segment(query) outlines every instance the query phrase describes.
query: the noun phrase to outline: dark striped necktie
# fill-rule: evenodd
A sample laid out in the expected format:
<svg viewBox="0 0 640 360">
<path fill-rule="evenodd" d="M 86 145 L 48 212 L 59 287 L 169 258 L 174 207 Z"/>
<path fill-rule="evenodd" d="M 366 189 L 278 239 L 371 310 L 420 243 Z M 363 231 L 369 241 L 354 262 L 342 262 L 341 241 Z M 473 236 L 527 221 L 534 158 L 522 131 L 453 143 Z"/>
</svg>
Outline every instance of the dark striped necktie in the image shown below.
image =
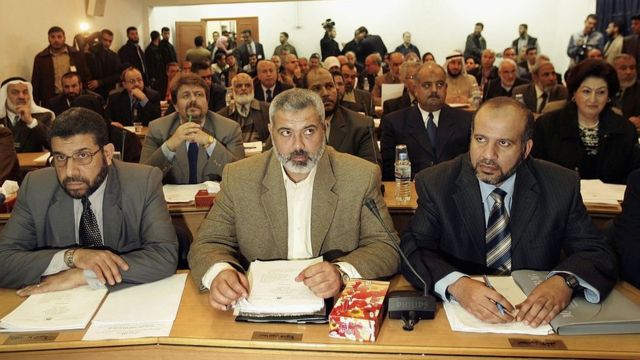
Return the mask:
<svg viewBox="0 0 640 360">
<path fill-rule="evenodd" d="M 501 189 L 497 188 L 489 195 L 496 201 L 491 209 L 487 226 L 486 237 L 486 242 L 487 256 L 486 261 L 487 267 L 494 270 L 496 274 L 509 274 L 511 270 L 511 235 L 509 222 L 510 220 L 504 204 L 504 199 L 507 193 Z"/>
<path fill-rule="evenodd" d="M 91 204 L 87 197 L 83 197 L 82 200 L 83 210 L 80 221 L 79 228 L 79 242 L 81 247 L 99 247 L 103 245 L 100 230 L 94 213 L 91 208 Z"/>
</svg>

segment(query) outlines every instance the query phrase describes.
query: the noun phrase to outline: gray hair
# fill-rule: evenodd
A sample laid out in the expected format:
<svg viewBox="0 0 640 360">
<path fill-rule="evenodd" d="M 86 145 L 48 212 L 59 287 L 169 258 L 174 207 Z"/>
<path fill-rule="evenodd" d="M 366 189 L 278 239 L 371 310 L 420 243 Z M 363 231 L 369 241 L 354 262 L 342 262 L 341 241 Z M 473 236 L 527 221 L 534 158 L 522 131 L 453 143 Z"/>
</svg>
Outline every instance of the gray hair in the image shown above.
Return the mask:
<svg viewBox="0 0 640 360">
<path fill-rule="evenodd" d="M 420 62 L 404 62 L 400 67 L 400 78 L 404 80 L 408 71 L 411 69 L 414 70 L 420 67 L 423 64 Z"/>
<path fill-rule="evenodd" d="M 513 65 L 516 70 L 518 66 L 516 62 L 511 59 L 507 58 L 505 60 L 504 58 L 500 64 L 499 69 L 502 68 L 502 64 L 508 64 Z"/>
<path fill-rule="evenodd" d="M 271 124 L 273 124 L 275 119 L 275 115 L 278 111 L 289 112 L 301 111 L 309 107 L 315 108 L 321 124 L 324 124 L 325 116 L 324 106 L 322 100 L 318 94 L 310 90 L 298 88 L 294 88 L 285 91 L 277 95 L 270 104 L 269 111 L 269 119 Z"/>
</svg>

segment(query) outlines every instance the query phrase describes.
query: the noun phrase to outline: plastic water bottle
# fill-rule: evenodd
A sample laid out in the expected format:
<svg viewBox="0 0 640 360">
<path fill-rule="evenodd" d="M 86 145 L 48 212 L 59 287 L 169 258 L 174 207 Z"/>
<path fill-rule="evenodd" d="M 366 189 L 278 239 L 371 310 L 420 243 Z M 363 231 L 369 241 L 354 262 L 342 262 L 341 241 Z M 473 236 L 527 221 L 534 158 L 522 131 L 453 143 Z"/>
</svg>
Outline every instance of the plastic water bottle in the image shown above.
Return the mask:
<svg viewBox="0 0 640 360">
<path fill-rule="evenodd" d="M 395 197 L 397 201 L 404 202 L 409 201 L 411 197 L 410 183 L 411 181 L 411 164 L 408 157 L 408 153 L 406 145 L 401 144 L 396 146 L 395 176 L 396 187 L 395 188 Z"/>
<path fill-rule="evenodd" d="M 368 78 L 365 74 L 363 81 L 363 90 L 365 91 L 369 91 L 370 89 L 370 85 L 368 79 Z"/>
</svg>

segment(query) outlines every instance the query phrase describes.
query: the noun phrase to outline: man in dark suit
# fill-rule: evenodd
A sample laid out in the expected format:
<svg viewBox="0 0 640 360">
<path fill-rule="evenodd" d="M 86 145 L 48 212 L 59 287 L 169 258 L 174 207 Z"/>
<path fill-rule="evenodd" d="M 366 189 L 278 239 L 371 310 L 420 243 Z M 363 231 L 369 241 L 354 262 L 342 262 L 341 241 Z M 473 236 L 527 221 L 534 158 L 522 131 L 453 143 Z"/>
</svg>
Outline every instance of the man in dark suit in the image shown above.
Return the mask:
<svg viewBox="0 0 640 360">
<path fill-rule="evenodd" d="M 637 73 L 640 73 L 640 14 L 638 14 L 631 17 L 631 29 L 633 34 L 624 37 L 623 42 L 622 53 L 628 54 L 632 56 L 636 59 L 636 69 Z"/>
<path fill-rule="evenodd" d="M 394 180 L 395 147 L 399 144 L 406 144 L 412 169 L 412 177 L 421 170 L 447 160 L 451 159 L 468 150 L 468 141 L 470 132 L 471 112 L 451 108 L 444 103 L 447 91 L 446 76 L 445 70 L 440 66 L 432 62 L 428 62 L 420 67 L 416 74 L 416 95 L 418 106 L 408 107 L 385 116 L 381 119 L 381 149 L 383 168 L 383 180 Z"/>
<path fill-rule="evenodd" d="M 341 65 L 341 71 L 345 84 L 345 95 L 341 104 L 351 110 L 358 112 L 362 112 L 366 115 L 371 117 L 375 116 L 375 112 L 371 93 L 360 89 L 356 88 L 356 80 L 358 77 L 358 72 L 356 66 L 349 63 Z"/>
<path fill-rule="evenodd" d="M 391 113 L 395 111 L 409 107 L 416 102 L 416 98 L 415 93 L 416 89 L 416 85 L 414 78 L 421 64 L 416 62 L 404 62 L 400 68 L 400 76 L 405 86 L 403 93 L 400 97 L 388 100 L 383 103 L 383 116 Z"/>
<path fill-rule="evenodd" d="M 254 82 L 254 87 L 255 99 L 260 101 L 271 102 L 276 95 L 288 89 L 292 88 L 292 86 L 281 82 L 278 79 L 278 72 L 275 64 L 269 60 L 258 61 L 257 70 L 257 76 Z"/>
<path fill-rule="evenodd" d="M 615 220 L 614 235 L 615 243 L 620 265 L 620 272 L 621 280 L 627 281 L 637 288 L 640 288 L 640 263 L 638 260 L 638 254 L 640 254 L 640 239 L 638 235 L 640 231 L 640 170 L 636 170 L 629 174 L 622 207 L 622 212 Z"/>
<path fill-rule="evenodd" d="M 107 99 L 110 91 L 114 89 L 120 78 L 122 67 L 119 56 L 115 52 L 110 49 L 113 39 L 113 32 L 108 29 L 101 30 L 101 41 L 90 48 L 90 51 L 86 54 L 87 64 L 91 72 L 93 79 L 87 82 L 87 88 L 101 95 L 103 99 Z"/>
<path fill-rule="evenodd" d="M 620 54 L 614 58 L 614 65 L 620 85 L 620 90 L 615 96 L 615 106 L 621 111 L 623 116 L 633 123 L 638 128 L 640 128 L 640 85 L 637 80 L 636 59 L 628 54 Z"/>
<path fill-rule="evenodd" d="M 62 93 L 62 87 L 60 81 L 61 76 L 68 72 L 78 72 L 81 76 L 84 82 L 91 79 L 91 75 L 85 61 L 83 54 L 65 43 L 65 33 L 63 29 L 57 26 L 49 28 L 48 35 L 49 46 L 35 56 L 31 81 L 33 88 L 33 102 L 44 105 L 48 100 L 58 94 Z M 56 59 L 58 66 L 54 66 L 54 55 Z"/>
<path fill-rule="evenodd" d="M 483 100 L 486 101 L 492 98 L 502 96 L 512 97 L 513 87 L 526 84 L 528 82 L 517 78 L 517 65 L 512 59 L 504 59 L 500 64 L 498 71 L 498 78 L 490 80 L 484 88 L 483 93 Z"/>
<path fill-rule="evenodd" d="M 170 63 L 178 63 L 177 56 L 174 46 L 169 42 L 170 38 L 170 29 L 167 27 L 162 27 L 161 32 L 162 38 L 159 45 L 163 61 L 164 67 L 165 67 Z"/>
<path fill-rule="evenodd" d="M 361 115 L 346 108 L 338 105 L 338 99 L 336 86 L 332 75 L 328 70 L 321 68 L 313 68 L 303 78 L 305 88 L 313 91 L 321 97 L 325 108 L 325 119 L 328 128 L 326 132 L 328 145 L 332 146 L 335 150 L 357 156 L 375 163 L 380 163 L 380 158 L 373 134 L 374 125 L 372 118 Z"/>
<path fill-rule="evenodd" d="M 11 217 L 0 237 L 0 288 L 19 288 L 18 295 L 23 296 L 39 293 L 63 290 L 85 285 L 95 288 L 117 288 L 120 283 L 137 284 L 155 281 L 173 275 L 176 269 L 178 244 L 162 191 L 160 170 L 150 167 L 113 160 L 114 146 L 108 142 L 106 123 L 97 113 L 81 108 L 72 108 L 56 119 L 49 134 L 52 146 L 53 166 L 29 173 L 23 182 Z"/>
<path fill-rule="evenodd" d="M 519 98 L 519 94 L 522 96 L 522 100 L 527 108 L 534 113 L 541 113 L 550 102 L 568 100 L 568 92 L 566 87 L 557 84 L 557 76 L 552 63 L 538 59 L 532 71 L 532 82 L 528 84 L 517 86 L 512 91 L 514 98 Z"/>
<path fill-rule="evenodd" d="M 109 96 L 106 107 L 106 118 L 116 125 L 123 126 L 131 126 L 135 122 L 140 122 L 146 127 L 151 120 L 160 117 L 160 94 L 156 91 L 146 86 L 140 71 L 133 67 L 129 67 L 123 71 L 121 76 L 123 89 L 113 93 Z"/>
<path fill-rule="evenodd" d="M 82 82 L 78 73 L 70 72 L 63 75 L 61 81 L 62 83 L 63 93 L 52 98 L 48 101 L 47 108 L 53 111 L 57 115 L 58 115 L 70 108 L 74 99 L 81 95 L 93 96 L 97 98 L 104 108 L 104 100 L 100 95 L 92 91 L 83 88 Z"/>
<path fill-rule="evenodd" d="M 144 59 L 144 52 L 139 45 L 139 35 L 136 27 L 131 26 L 126 29 L 128 41 L 117 51 L 123 67 L 134 67 L 140 72 L 145 83 L 148 83 L 148 81 Z"/>
<path fill-rule="evenodd" d="M 519 37 L 512 41 L 512 48 L 514 49 L 517 56 L 521 56 L 525 53 L 527 49 L 532 48 L 536 48 L 537 52 L 539 50 L 539 46 L 537 38 L 533 37 L 528 34 L 528 25 L 524 23 L 519 25 Z"/>
<path fill-rule="evenodd" d="M 498 78 L 498 68 L 494 66 L 495 60 L 495 52 L 490 49 L 486 49 L 482 51 L 481 58 L 480 66 L 475 68 L 467 73 L 475 77 L 478 85 L 482 90 L 490 80 Z"/>
<path fill-rule="evenodd" d="M 414 53 L 420 58 L 420 52 L 418 48 L 414 45 L 411 42 L 411 33 L 409 32 L 404 32 L 403 35 L 403 43 L 396 47 L 395 52 L 399 52 L 404 56 L 411 52 Z"/>
<path fill-rule="evenodd" d="M 266 59 L 262 44 L 258 43 L 253 40 L 251 30 L 247 29 L 241 33 L 243 44 L 238 47 L 240 67 L 244 67 L 244 66 L 249 64 L 249 54 L 256 54 L 257 61 L 259 62 Z"/>
<path fill-rule="evenodd" d="M 36 105 L 32 100 L 32 96 L 33 90 L 31 84 L 24 79 L 17 77 L 12 77 L 3 81 L 0 90 L 0 125 L 9 129 L 13 135 L 15 151 L 19 153 L 24 152 L 39 152 L 49 148 L 49 144 L 47 138 L 47 134 L 55 115 L 51 110 Z"/>
<path fill-rule="evenodd" d="M 144 57 L 145 67 L 147 74 L 148 81 L 147 85 L 156 91 L 160 91 L 165 81 L 165 77 L 166 71 L 160 47 L 159 48 L 160 40 L 160 34 L 156 31 L 152 31 L 150 34 L 151 40 L 144 52 Z"/>
<path fill-rule="evenodd" d="M 220 111 L 226 107 L 226 96 L 227 92 L 226 88 L 220 85 L 213 82 L 213 74 L 211 68 L 208 64 L 204 63 L 192 63 L 192 72 L 201 77 L 210 88 L 209 110 L 216 112 Z"/>
<path fill-rule="evenodd" d="M 512 311 L 519 308 L 515 319 L 533 327 L 546 324 L 569 304 L 573 295 L 584 296 L 588 301 L 596 303 L 604 299 L 613 287 L 617 277 L 615 255 L 607 242 L 591 221 L 582 202 L 577 174 L 553 164 L 528 157 L 532 144 L 533 117 L 522 104 L 510 98 L 498 97 L 485 102 L 475 115 L 469 153 L 419 173 L 416 178 L 419 207 L 402 239 L 402 249 L 432 290 L 445 301 L 455 300 L 478 319 L 488 322 L 501 323 L 513 321 Z M 519 269 L 531 269 L 551 271 L 521 304 L 511 304 L 501 294 L 468 276 L 487 274 L 506 274 Z M 404 274 L 414 286 L 422 286 L 416 277 L 403 269 Z M 500 312 L 495 303 L 501 304 L 506 311 Z"/>
</svg>

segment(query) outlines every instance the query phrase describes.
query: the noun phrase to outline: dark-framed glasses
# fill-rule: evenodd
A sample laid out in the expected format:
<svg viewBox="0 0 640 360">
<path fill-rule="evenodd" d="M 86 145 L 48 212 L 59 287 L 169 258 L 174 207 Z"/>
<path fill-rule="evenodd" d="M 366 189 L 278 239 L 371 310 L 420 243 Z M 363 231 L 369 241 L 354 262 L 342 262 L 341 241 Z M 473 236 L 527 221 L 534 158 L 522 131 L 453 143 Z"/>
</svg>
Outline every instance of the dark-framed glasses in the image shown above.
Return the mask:
<svg viewBox="0 0 640 360">
<path fill-rule="evenodd" d="M 60 153 L 53 153 L 51 156 L 51 161 L 54 167 L 62 167 L 66 166 L 69 158 L 72 158 L 74 162 L 80 165 L 87 165 L 91 163 L 94 156 L 104 148 L 99 146 L 99 149 L 94 152 L 87 150 L 83 150 L 76 152 L 70 156 L 65 155 Z"/>
</svg>

